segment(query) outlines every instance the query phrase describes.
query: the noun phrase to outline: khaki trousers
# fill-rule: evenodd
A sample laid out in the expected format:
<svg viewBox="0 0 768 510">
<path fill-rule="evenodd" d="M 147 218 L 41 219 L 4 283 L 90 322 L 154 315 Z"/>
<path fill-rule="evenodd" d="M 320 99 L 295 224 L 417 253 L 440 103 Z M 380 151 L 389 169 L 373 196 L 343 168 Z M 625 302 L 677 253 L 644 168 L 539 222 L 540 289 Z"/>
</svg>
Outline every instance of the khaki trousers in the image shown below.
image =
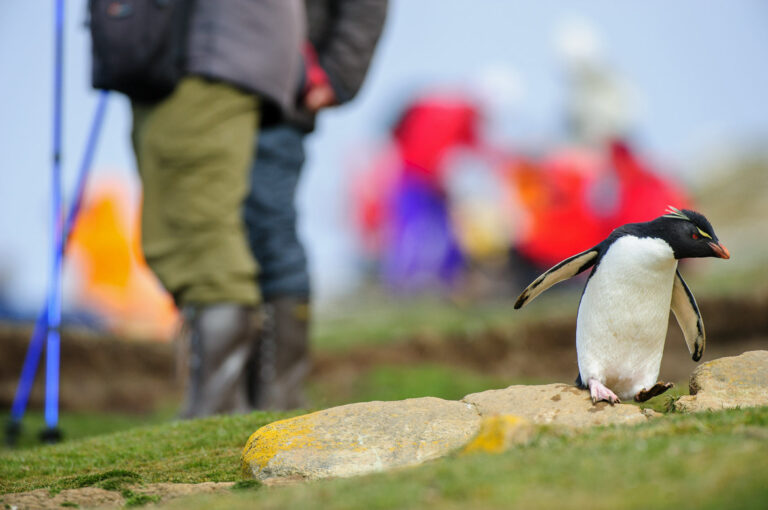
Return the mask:
<svg viewBox="0 0 768 510">
<path fill-rule="evenodd" d="M 133 127 L 132 138 L 143 189 L 143 202 L 141 223 L 143 252 L 148 264 L 179 306 L 221 303 L 257 304 L 260 298 L 256 282 L 257 269 L 247 243 L 242 216 L 242 203 L 248 191 L 252 150 L 259 119 L 259 98 L 224 83 L 210 81 L 197 77 L 187 77 L 181 81 L 171 96 L 156 104 L 133 104 Z"/>
</svg>

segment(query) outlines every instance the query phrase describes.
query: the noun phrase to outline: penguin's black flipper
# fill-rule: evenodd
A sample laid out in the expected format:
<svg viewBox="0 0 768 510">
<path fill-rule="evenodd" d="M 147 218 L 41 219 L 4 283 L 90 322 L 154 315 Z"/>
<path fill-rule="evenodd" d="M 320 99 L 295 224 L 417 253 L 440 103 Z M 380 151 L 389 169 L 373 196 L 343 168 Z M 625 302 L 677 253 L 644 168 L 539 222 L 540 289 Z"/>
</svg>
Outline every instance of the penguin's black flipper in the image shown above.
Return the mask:
<svg viewBox="0 0 768 510">
<path fill-rule="evenodd" d="M 705 345 L 705 332 L 703 322 L 697 305 L 694 297 L 682 278 L 678 270 L 674 280 L 671 302 L 671 309 L 675 316 L 683 332 L 686 343 L 694 361 L 699 361 L 704 351 Z"/>
<path fill-rule="evenodd" d="M 528 286 L 520 295 L 514 305 L 514 309 L 518 309 L 555 284 L 570 278 L 583 271 L 593 266 L 596 262 L 599 251 L 596 247 L 573 256 L 562 261 L 541 275 Z"/>
</svg>

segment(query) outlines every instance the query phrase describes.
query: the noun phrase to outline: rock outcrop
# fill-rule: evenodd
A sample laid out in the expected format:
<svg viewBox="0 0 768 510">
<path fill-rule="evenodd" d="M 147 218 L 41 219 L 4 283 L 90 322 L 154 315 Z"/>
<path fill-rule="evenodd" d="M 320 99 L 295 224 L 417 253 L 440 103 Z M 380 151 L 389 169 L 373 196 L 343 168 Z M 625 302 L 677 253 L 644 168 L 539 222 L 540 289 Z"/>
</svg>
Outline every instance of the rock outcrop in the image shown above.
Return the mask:
<svg viewBox="0 0 768 510">
<path fill-rule="evenodd" d="M 693 412 L 741 407 L 768 406 L 768 351 L 749 351 L 738 356 L 721 358 L 703 364 L 694 371 L 690 380 L 690 396 L 684 396 L 675 401 L 675 407 L 678 411 Z"/>
<path fill-rule="evenodd" d="M 538 386 L 516 386 L 469 395 L 461 401 L 448 401 L 431 397 L 389 402 L 374 402 L 351 404 L 275 422 L 259 429 L 249 438 L 242 456 L 243 474 L 270 483 L 279 483 L 283 481 L 352 476 L 412 465 L 443 456 L 462 448 L 464 452 L 481 451 L 501 451 L 534 437 L 536 424 L 554 425 L 580 428 L 592 425 L 629 424 L 644 422 L 651 414 L 631 405 L 600 403 L 593 405 L 587 392 L 565 384 L 553 384 Z"/>
<path fill-rule="evenodd" d="M 467 395 L 462 401 L 474 405 L 482 416 L 513 414 L 523 417 L 536 424 L 549 425 L 560 425 L 578 428 L 597 425 L 632 424 L 645 422 L 654 413 L 643 410 L 636 405 L 618 404 L 612 406 L 606 402 L 592 403 L 588 392 L 567 384 L 550 384 L 548 385 L 521 385 L 511 386 L 505 389 L 493 390 Z"/>
<path fill-rule="evenodd" d="M 257 430 L 248 440 L 242 456 L 244 474 L 264 481 L 276 478 L 316 479 L 330 477 L 345 477 L 412 465 L 443 456 L 463 446 L 475 436 L 480 428 L 481 418 L 472 406 L 466 403 L 427 397 L 393 402 L 371 402 L 346 405 L 272 423 Z"/>
<path fill-rule="evenodd" d="M 242 464 L 244 474 L 268 482 L 350 476 L 418 464 L 453 452 L 500 451 L 529 440 L 535 433 L 535 425 L 559 426 L 579 429 L 596 425 L 639 424 L 659 413 L 628 404 L 592 403 L 588 392 L 567 384 L 530 385 L 521 385 L 467 395 L 460 401 L 448 401 L 430 397 L 391 402 L 371 402 L 346 405 L 273 423 L 259 429 L 250 437 L 243 453 Z M 768 351 L 751 351 L 738 356 L 722 358 L 703 364 L 691 376 L 691 395 L 682 397 L 674 404 L 678 410 L 689 412 L 705 410 L 768 405 Z"/>
</svg>

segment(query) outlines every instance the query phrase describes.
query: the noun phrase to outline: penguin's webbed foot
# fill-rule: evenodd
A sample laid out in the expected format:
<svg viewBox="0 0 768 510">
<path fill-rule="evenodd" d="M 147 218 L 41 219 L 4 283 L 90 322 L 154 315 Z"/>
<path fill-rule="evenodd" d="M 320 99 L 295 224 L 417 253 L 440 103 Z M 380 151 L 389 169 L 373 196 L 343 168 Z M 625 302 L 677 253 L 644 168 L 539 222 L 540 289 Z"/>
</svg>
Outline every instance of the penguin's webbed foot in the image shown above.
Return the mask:
<svg viewBox="0 0 768 510">
<path fill-rule="evenodd" d="M 597 379 L 591 378 L 588 385 L 593 403 L 596 403 L 600 401 L 606 401 L 612 405 L 620 403 L 620 399 L 615 393 L 600 382 Z"/>
<path fill-rule="evenodd" d="M 674 383 L 657 382 L 654 386 L 649 389 L 644 389 L 639 392 L 635 395 L 634 400 L 638 402 L 644 402 L 654 397 L 662 394 L 674 386 Z"/>
</svg>

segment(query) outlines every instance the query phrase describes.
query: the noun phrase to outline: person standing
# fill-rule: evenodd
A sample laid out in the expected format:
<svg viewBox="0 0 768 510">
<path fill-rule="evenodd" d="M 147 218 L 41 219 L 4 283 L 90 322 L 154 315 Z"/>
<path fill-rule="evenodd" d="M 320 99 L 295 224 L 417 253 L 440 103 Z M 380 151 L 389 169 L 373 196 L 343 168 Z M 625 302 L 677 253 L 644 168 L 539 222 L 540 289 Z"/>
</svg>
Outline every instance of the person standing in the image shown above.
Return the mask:
<svg viewBox="0 0 768 510">
<path fill-rule="evenodd" d="M 249 410 L 245 369 L 257 336 L 259 295 L 256 283 L 256 266 L 248 246 L 242 216 L 242 204 L 248 192 L 248 174 L 252 158 L 252 147 L 260 123 L 268 122 L 291 108 L 292 94 L 300 75 L 300 45 L 304 37 L 304 10 L 300 0 L 195 0 L 188 23 L 185 74 L 168 97 L 154 102 L 132 101 L 133 123 L 132 139 L 143 189 L 142 246 L 147 262 L 183 314 L 189 347 L 189 377 L 182 417 L 194 417 Z"/>
<path fill-rule="evenodd" d="M 316 116 L 322 109 L 351 101 L 362 85 L 386 18 L 387 0 L 306 0 L 308 38 L 302 53 L 304 65 L 303 80 L 295 95 L 296 109 L 285 121 L 262 131 L 255 145 L 257 155 L 251 171 L 251 185 L 244 212 L 252 252 L 259 265 L 259 285 L 264 297 L 265 321 L 258 344 L 249 363 L 250 404 L 257 409 L 290 409 L 304 406 L 302 387 L 310 368 L 308 339 L 310 287 L 306 254 L 296 232 L 297 215 L 294 201 L 304 159 L 304 138 L 314 130 Z"/>
</svg>

